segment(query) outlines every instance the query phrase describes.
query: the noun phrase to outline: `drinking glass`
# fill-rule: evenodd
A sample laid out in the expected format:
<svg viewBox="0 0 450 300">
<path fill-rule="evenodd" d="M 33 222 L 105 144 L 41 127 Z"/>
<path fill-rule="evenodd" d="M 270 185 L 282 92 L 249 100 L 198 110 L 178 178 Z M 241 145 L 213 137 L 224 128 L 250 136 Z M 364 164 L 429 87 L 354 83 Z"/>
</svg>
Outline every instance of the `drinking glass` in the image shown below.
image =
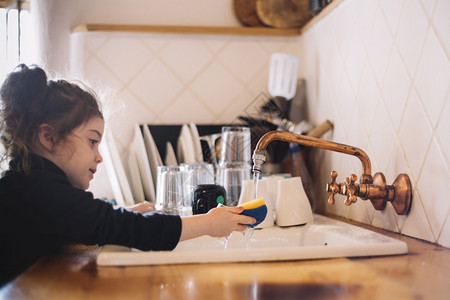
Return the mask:
<svg viewBox="0 0 450 300">
<path fill-rule="evenodd" d="M 249 127 L 235 126 L 226 126 L 222 127 L 221 140 L 221 149 L 220 154 L 219 165 L 222 165 L 226 163 L 251 163 L 251 136 Z"/>
<path fill-rule="evenodd" d="M 184 198 L 183 179 L 182 173 L 179 167 L 175 166 L 159 166 L 157 170 L 157 198 L 155 206 L 157 210 L 161 210 L 166 213 L 183 215 L 183 202 Z"/>
<path fill-rule="evenodd" d="M 239 198 L 241 192 L 242 182 L 245 180 L 250 179 L 251 169 L 250 164 L 244 163 L 239 163 L 231 164 L 227 163 L 219 166 L 217 170 L 216 177 L 216 184 L 223 186 L 225 188 L 227 197 L 226 202 L 227 206 L 235 206 L 238 204 Z"/>
<path fill-rule="evenodd" d="M 180 169 L 183 175 L 184 198 L 182 203 L 183 207 L 184 215 L 190 215 L 192 211 L 192 206 L 193 194 L 195 189 L 197 185 L 208 184 L 214 184 L 214 168 L 212 164 L 204 163 L 194 163 L 192 164 L 181 164 Z"/>
</svg>

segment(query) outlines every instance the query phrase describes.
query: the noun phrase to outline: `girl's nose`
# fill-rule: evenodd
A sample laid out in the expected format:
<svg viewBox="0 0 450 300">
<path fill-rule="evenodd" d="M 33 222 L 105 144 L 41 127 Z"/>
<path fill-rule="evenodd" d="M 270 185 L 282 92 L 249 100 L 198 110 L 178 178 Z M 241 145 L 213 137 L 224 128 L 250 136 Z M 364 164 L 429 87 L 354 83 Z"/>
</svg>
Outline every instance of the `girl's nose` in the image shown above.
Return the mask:
<svg viewBox="0 0 450 300">
<path fill-rule="evenodd" d="M 102 155 L 98 152 L 97 151 L 96 160 L 96 161 L 98 164 L 102 162 L 103 160 L 103 159 Z"/>
</svg>

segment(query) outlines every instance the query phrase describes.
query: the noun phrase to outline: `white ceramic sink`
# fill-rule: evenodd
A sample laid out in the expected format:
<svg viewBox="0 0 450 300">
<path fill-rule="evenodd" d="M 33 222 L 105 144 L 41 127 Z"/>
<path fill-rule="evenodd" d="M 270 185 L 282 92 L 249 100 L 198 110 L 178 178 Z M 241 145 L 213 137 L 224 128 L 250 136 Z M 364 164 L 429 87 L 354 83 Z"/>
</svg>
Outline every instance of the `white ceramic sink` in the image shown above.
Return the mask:
<svg viewBox="0 0 450 300">
<path fill-rule="evenodd" d="M 313 222 L 301 226 L 282 228 L 276 226 L 260 229 L 255 229 L 250 240 L 251 230 L 247 229 L 245 237 L 241 232 L 234 232 L 229 239 L 225 249 L 225 238 L 214 238 L 205 236 L 182 242 L 172 251 L 152 251 L 146 252 L 119 246 L 110 245 L 104 246 L 97 258 L 97 264 L 105 266 L 110 265 L 146 265 L 169 264 L 200 263 L 268 261 L 299 260 L 339 257 L 374 256 L 404 254 L 408 252 L 407 246 L 404 242 L 346 223 L 315 214 Z"/>
</svg>

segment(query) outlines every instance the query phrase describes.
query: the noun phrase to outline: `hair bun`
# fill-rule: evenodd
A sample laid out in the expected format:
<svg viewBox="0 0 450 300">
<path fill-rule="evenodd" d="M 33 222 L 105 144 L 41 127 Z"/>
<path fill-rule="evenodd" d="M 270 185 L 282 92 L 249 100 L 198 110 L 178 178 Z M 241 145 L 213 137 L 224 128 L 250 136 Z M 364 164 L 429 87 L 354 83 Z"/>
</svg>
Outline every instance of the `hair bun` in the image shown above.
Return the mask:
<svg viewBox="0 0 450 300">
<path fill-rule="evenodd" d="M 15 69 L 7 78 L 4 82 L 1 88 L 1 94 L 2 100 L 13 107 L 17 105 L 23 110 L 25 108 L 29 108 L 40 103 L 45 96 L 47 91 L 47 76 L 44 70 L 36 66 L 29 67 L 24 64 L 20 64 Z"/>
</svg>

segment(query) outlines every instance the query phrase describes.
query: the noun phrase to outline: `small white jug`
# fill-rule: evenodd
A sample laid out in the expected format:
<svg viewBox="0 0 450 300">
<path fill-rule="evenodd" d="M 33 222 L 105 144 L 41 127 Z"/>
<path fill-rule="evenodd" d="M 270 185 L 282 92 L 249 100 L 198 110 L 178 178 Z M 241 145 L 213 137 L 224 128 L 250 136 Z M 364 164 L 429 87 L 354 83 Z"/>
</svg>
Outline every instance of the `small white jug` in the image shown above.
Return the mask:
<svg viewBox="0 0 450 300">
<path fill-rule="evenodd" d="M 283 179 L 278 181 L 278 192 L 276 212 L 276 222 L 279 227 L 301 225 L 313 221 L 312 209 L 307 196 L 303 188 L 302 182 L 300 177 L 294 177 Z"/>
</svg>

